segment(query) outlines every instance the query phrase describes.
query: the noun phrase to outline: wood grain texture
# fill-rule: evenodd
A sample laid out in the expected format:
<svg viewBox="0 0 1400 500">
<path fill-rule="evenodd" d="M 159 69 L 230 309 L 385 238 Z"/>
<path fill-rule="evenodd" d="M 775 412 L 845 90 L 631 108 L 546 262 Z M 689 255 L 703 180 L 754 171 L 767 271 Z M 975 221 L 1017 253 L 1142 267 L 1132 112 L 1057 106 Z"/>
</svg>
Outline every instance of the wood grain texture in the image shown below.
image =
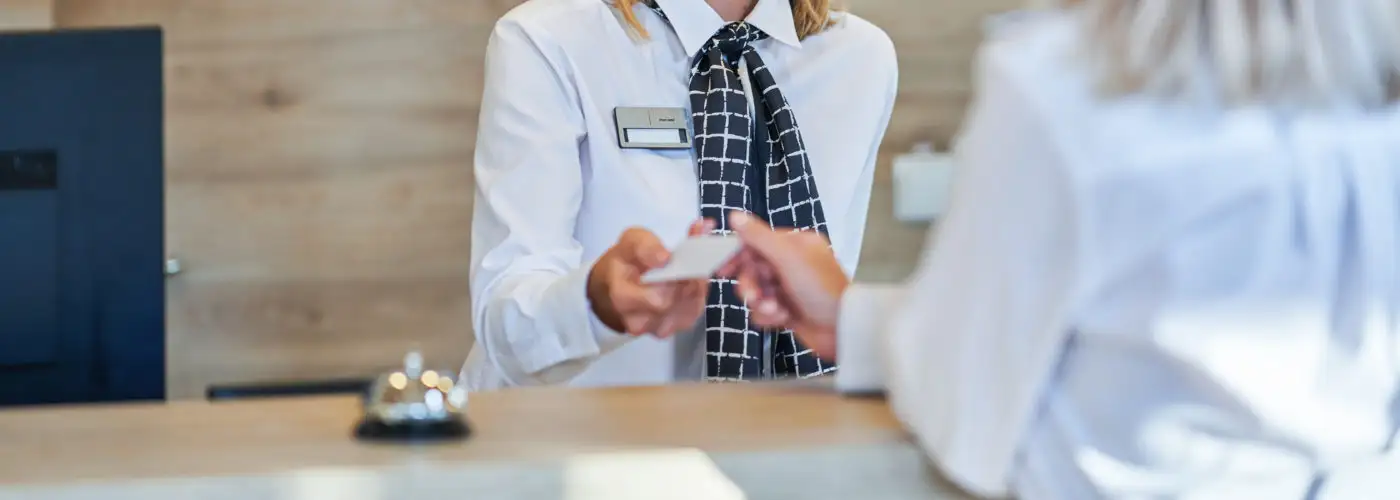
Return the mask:
<svg viewBox="0 0 1400 500">
<path fill-rule="evenodd" d="M 54 20 L 54 0 L 0 0 L 0 31 L 33 30 L 52 28 Z"/>
<path fill-rule="evenodd" d="M 184 262 L 185 272 L 171 281 L 169 300 L 169 388 L 171 398 L 197 397 L 208 384 L 368 375 L 394 363 L 411 344 L 425 348 L 432 362 L 448 367 L 457 365 L 471 345 L 468 267 L 472 188 L 470 167 L 480 97 L 485 44 L 494 21 L 520 0 L 53 0 L 52 18 L 59 27 L 158 25 L 166 30 L 167 138 L 167 226 L 169 251 Z M 850 9 L 887 30 L 897 45 L 902 70 L 900 100 L 886 143 L 886 158 L 922 140 L 945 144 L 960 121 L 970 87 L 969 69 L 983 15 L 1019 4 L 1009 0 L 847 0 Z M 926 227 L 892 220 L 888 168 L 878 175 L 860 277 L 882 281 L 897 280 L 913 269 Z M 2 6 L 37 4 L 26 0 L 0 0 Z"/>
<path fill-rule="evenodd" d="M 1017 8 L 1027 3 L 1021 0 L 843 0 L 849 10 L 879 26 L 890 36 L 896 47 L 900 68 L 900 88 L 896 108 L 882 148 L 882 155 L 871 200 L 870 213 L 857 279 L 864 281 L 900 282 L 914 270 L 927 240 L 929 224 L 900 222 L 894 218 L 890 162 L 894 156 L 906 152 L 917 143 L 928 142 L 944 150 L 958 130 L 972 93 L 972 66 L 977 48 L 982 39 L 982 22 L 988 15 Z"/>
<path fill-rule="evenodd" d="M 885 150 L 901 152 L 918 142 L 927 141 L 941 147 L 946 146 L 957 130 L 971 93 L 971 68 L 977 47 L 982 39 L 982 22 L 988 15 L 1016 8 L 1027 3 L 1022 0 L 843 0 L 849 10 L 881 27 L 895 43 L 900 67 L 900 89 L 898 102 L 885 143 Z"/>
<path fill-rule="evenodd" d="M 467 282 L 472 189 L 470 166 L 481 87 L 481 62 L 490 26 L 515 2 L 435 0 L 59 0 L 55 13 L 60 26 L 160 25 L 165 29 L 167 53 L 167 226 L 169 252 L 183 261 L 185 271 L 170 282 L 168 332 L 169 393 L 172 398 L 197 397 L 210 383 L 237 383 L 370 375 L 395 364 L 411 345 L 423 348 L 434 363 L 455 367 L 470 348 L 470 307 Z"/>
<path fill-rule="evenodd" d="M 469 441 L 432 446 L 410 447 L 363 444 L 350 438 L 360 412 L 355 397 L 309 398 L 223 403 L 185 402 L 177 403 L 8 410 L 0 415 L 0 439 L 7 451 L 0 459 L 0 493 L 8 485 L 281 473 L 309 468 L 394 466 L 417 462 L 486 462 L 510 460 L 554 460 L 585 453 L 627 450 L 693 448 L 708 452 L 822 448 L 881 445 L 910 446 L 905 432 L 881 400 L 843 398 L 824 388 L 777 384 L 715 385 L 697 384 L 658 388 L 586 389 L 545 388 L 474 394 L 467 412 L 475 432 Z M 713 408 L 728 408 L 733 418 L 713 419 Z"/>
</svg>

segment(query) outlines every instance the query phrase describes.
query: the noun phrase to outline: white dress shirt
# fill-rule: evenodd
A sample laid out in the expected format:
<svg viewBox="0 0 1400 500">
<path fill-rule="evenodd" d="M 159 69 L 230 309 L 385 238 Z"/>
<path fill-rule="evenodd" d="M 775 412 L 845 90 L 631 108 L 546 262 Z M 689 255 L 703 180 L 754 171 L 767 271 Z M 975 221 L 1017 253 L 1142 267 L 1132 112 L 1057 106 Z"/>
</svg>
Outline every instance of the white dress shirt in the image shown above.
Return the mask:
<svg viewBox="0 0 1400 500">
<path fill-rule="evenodd" d="M 915 275 L 904 287 L 853 287 L 843 301 L 839 331 L 839 386 L 849 391 L 886 390 L 893 409 L 944 473 L 975 494 L 1042 499 L 1140 498 L 1301 499 L 1312 489 L 1322 498 L 1400 498 L 1400 460 L 1392 452 L 1400 411 L 1400 106 L 1386 111 L 1344 111 L 1291 114 L 1260 107 L 1226 111 L 1166 105 L 1144 98 L 1096 99 L 1089 77 L 1071 65 L 1077 32 L 1066 16 L 1053 14 L 1008 25 L 986 43 L 978 61 L 976 99 L 956 150 L 958 175 L 951 208 Z"/>
<path fill-rule="evenodd" d="M 463 368 L 462 379 L 471 390 L 546 384 L 569 384 L 579 386 L 660 384 L 679 379 L 701 379 L 705 337 L 701 327 L 670 340 L 624 336 L 599 322 L 586 298 L 586 280 L 593 263 L 629 226 L 650 229 L 670 245 L 685 239 L 689 225 L 699 216 L 698 187 L 692 151 L 620 149 L 613 116 L 617 107 L 688 107 L 689 71 L 694 54 L 726 23 L 702 0 L 658 0 L 675 28 L 643 6 L 634 10 L 651 38 L 645 40 L 623 23 L 618 12 L 605 0 L 531 0 L 500 19 L 490 39 L 486 61 L 486 80 L 474 168 L 477 190 L 474 209 L 471 283 L 476 344 Z M 844 14 L 832 29 L 799 41 L 787 0 L 760 0 L 747 20 L 772 37 L 754 44 L 791 104 L 803 133 L 837 256 L 852 274 L 860 254 L 876 158 L 896 93 L 897 72 L 893 43 L 881 30 L 854 15 Z"/>
</svg>

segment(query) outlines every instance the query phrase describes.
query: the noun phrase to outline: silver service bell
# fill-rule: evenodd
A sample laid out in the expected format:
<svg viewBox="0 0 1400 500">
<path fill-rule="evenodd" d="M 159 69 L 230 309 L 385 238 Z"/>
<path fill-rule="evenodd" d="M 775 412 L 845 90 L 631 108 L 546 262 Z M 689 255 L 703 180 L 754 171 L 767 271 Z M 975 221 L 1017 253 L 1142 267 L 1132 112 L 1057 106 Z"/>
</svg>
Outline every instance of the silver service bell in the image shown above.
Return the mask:
<svg viewBox="0 0 1400 500">
<path fill-rule="evenodd" d="M 471 434 L 465 416 L 467 391 L 456 383 L 451 375 L 424 369 L 422 355 L 416 350 L 406 354 L 403 369 L 379 376 L 371 386 L 363 403 L 363 416 L 355 430 L 356 437 L 367 440 L 412 441 L 460 439 Z"/>
</svg>

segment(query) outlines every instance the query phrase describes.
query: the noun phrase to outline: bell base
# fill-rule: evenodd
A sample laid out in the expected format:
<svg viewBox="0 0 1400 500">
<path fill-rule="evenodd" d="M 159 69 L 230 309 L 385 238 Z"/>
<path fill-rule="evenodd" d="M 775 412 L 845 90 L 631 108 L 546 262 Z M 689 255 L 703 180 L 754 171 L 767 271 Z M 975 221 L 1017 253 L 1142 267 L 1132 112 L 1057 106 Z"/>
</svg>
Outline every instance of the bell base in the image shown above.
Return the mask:
<svg viewBox="0 0 1400 500">
<path fill-rule="evenodd" d="M 470 426 L 463 420 L 450 420 L 427 422 L 388 423 L 375 419 L 367 418 L 360 421 L 355 427 L 354 434 L 356 438 L 364 441 L 387 442 L 437 442 L 463 440 L 471 435 Z"/>
</svg>

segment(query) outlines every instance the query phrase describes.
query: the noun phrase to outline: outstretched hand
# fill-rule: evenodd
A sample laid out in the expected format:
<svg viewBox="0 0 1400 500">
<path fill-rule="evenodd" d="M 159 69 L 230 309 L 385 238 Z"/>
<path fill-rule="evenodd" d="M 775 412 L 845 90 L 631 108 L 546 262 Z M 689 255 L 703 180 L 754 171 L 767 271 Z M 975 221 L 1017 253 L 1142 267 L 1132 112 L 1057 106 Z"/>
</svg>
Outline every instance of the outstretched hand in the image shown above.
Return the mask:
<svg viewBox="0 0 1400 500">
<path fill-rule="evenodd" d="M 720 270 L 719 275 L 737 279 L 736 292 L 749 303 L 751 321 L 761 327 L 791 329 L 803 343 L 823 359 L 834 360 L 836 355 L 836 330 L 841 298 L 850 282 L 831 249 L 829 241 L 820 233 L 796 231 L 775 231 L 763 221 L 747 214 L 736 212 L 729 217 L 730 224 L 744 244 L 743 250 Z"/>
<path fill-rule="evenodd" d="M 590 272 L 587 289 L 588 298 L 598 318 L 611 329 L 634 336 L 649 335 L 666 338 L 691 328 L 704 311 L 709 282 L 705 279 L 671 282 L 649 285 L 640 283 L 641 276 L 648 271 L 664 266 L 671 259 L 671 254 L 656 235 L 644 229 L 634 228 L 625 232 L 614 246 L 597 261 Z M 714 221 L 701 219 L 694 222 L 688 231 L 691 237 L 707 234 L 715 227 Z"/>
</svg>

